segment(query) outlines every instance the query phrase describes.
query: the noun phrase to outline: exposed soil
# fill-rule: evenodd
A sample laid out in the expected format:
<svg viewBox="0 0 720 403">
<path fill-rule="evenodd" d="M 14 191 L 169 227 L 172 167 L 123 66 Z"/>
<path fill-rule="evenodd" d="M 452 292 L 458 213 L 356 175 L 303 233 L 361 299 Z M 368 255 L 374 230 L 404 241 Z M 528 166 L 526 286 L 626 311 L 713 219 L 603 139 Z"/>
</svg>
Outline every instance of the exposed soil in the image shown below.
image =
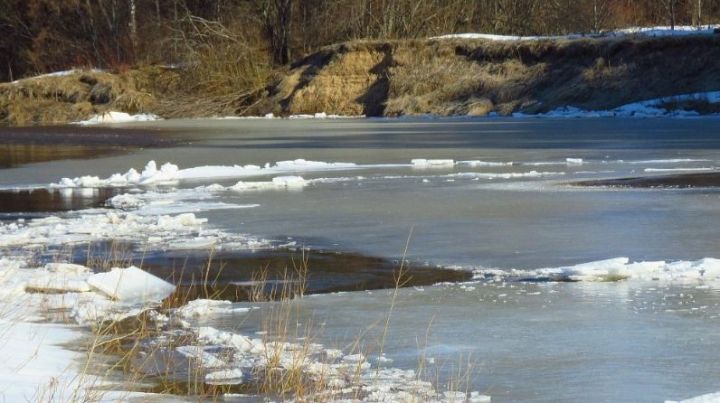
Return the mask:
<svg viewBox="0 0 720 403">
<path fill-rule="evenodd" d="M 720 35 L 652 38 L 614 38 L 562 40 L 516 41 L 505 42 L 460 39 L 388 41 L 359 41 L 330 46 L 297 62 L 272 91 L 276 114 L 290 114 L 323 112 L 346 115 L 390 116 L 423 114 L 450 115 L 485 115 L 493 111 L 505 116 L 514 112 L 541 113 L 566 105 L 589 110 L 603 110 L 638 101 L 681 94 L 716 90 L 720 89 Z M 718 108 L 701 103 L 698 112 L 708 113 Z M 679 105 L 685 110 L 693 105 Z"/>
</svg>

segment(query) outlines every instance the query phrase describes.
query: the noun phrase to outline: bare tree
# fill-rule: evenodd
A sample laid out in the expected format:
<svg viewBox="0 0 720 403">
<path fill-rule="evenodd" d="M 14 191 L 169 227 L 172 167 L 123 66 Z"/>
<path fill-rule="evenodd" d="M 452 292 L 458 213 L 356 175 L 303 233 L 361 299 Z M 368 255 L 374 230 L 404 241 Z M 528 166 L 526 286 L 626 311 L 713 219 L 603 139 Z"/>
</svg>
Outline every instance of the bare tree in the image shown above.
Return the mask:
<svg viewBox="0 0 720 403">
<path fill-rule="evenodd" d="M 270 50 L 272 55 L 272 59 L 275 64 L 284 65 L 289 63 L 290 59 L 290 38 L 292 18 L 293 0 L 258 0 L 258 7 L 262 15 L 264 30 L 270 44 Z"/>
</svg>

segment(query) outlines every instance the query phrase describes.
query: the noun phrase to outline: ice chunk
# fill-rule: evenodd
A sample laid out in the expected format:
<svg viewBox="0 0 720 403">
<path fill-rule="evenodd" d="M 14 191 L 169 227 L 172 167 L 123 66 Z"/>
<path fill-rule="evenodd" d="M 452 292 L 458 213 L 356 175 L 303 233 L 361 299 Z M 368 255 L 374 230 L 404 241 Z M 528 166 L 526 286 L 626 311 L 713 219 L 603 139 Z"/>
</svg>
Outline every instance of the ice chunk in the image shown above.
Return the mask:
<svg viewBox="0 0 720 403">
<path fill-rule="evenodd" d="M 566 158 L 566 162 L 568 166 L 578 166 L 583 165 L 583 159 L 581 158 Z"/>
<path fill-rule="evenodd" d="M 213 384 L 225 384 L 225 385 L 242 383 L 243 377 L 243 372 L 238 368 L 225 370 L 217 371 L 206 374 L 205 379 L 206 383 Z"/>
<path fill-rule="evenodd" d="M 306 186 L 308 183 L 305 179 L 299 176 L 280 176 L 272 179 L 272 181 L 250 182 L 239 181 L 228 189 L 239 192 L 246 191 L 275 190 L 290 189 L 300 189 Z"/>
<path fill-rule="evenodd" d="M 182 317 L 187 318 L 197 317 L 216 314 L 226 314 L 248 312 L 251 308 L 239 308 L 241 307 L 234 308 L 232 302 L 228 301 L 208 300 L 200 299 L 191 301 L 177 310 L 176 313 Z"/>
<path fill-rule="evenodd" d="M 136 196 L 129 194 L 123 194 L 112 197 L 105 204 L 117 209 L 126 210 L 131 210 L 136 209 L 144 205 L 145 203 L 143 200 Z"/>
<path fill-rule="evenodd" d="M 110 297 L 122 301 L 135 302 L 139 303 L 153 301 L 159 301 L 165 298 L 175 291 L 175 286 L 157 277 L 134 266 L 125 269 L 119 268 L 113 268 L 110 272 L 104 273 L 98 273 L 89 277 L 87 281 L 90 286 L 102 292 Z"/>
<path fill-rule="evenodd" d="M 411 162 L 413 168 L 425 169 L 432 168 L 452 168 L 455 164 L 454 160 L 450 159 L 427 159 L 419 158 L 417 159 L 412 159 Z"/>
<path fill-rule="evenodd" d="M 471 167 L 491 167 L 512 166 L 514 162 L 497 162 L 477 160 L 467 160 L 465 161 L 458 161 L 457 164 L 460 165 L 465 165 Z"/>
</svg>

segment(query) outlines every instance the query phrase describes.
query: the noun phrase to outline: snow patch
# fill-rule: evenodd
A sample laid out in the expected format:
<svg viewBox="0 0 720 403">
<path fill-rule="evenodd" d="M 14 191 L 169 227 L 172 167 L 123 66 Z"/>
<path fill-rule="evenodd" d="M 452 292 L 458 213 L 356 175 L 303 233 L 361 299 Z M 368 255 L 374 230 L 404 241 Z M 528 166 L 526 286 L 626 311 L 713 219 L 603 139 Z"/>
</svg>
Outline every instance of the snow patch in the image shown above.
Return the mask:
<svg viewBox="0 0 720 403">
<path fill-rule="evenodd" d="M 551 40 L 566 40 L 588 38 L 615 38 L 631 36 L 632 37 L 655 37 L 676 36 L 699 35 L 711 35 L 715 34 L 714 30 L 720 26 L 720 25 L 706 25 L 701 27 L 693 26 L 677 26 L 673 27 L 667 26 L 643 27 L 632 27 L 597 33 L 578 33 L 566 35 L 546 36 L 524 36 L 502 35 L 479 33 L 469 33 L 449 34 L 429 38 L 434 40 L 453 39 L 477 39 L 493 41 L 528 41 Z"/>
<path fill-rule="evenodd" d="M 546 113 L 536 114 L 532 115 L 519 112 L 513 113 L 513 117 L 534 117 L 565 118 L 610 117 L 641 118 L 664 117 L 695 117 L 700 116 L 698 112 L 690 110 L 673 110 L 665 109 L 663 105 L 696 100 L 712 103 L 720 103 L 720 91 L 712 91 L 686 94 L 657 98 L 623 105 L 613 109 L 607 110 L 584 110 L 576 107 L 570 106 L 561 107 Z"/>
<path fill-rule="evenodd" d="M 84 125 L 113 124 L 119 123 L 142 122 L 161 120 L 159 116 L 150 113 L 132 115 L 122 112 L 111 111 L 100 114 L 98 114 L 84 121 L 73 122 L 73 124 Z"/>
</svg>

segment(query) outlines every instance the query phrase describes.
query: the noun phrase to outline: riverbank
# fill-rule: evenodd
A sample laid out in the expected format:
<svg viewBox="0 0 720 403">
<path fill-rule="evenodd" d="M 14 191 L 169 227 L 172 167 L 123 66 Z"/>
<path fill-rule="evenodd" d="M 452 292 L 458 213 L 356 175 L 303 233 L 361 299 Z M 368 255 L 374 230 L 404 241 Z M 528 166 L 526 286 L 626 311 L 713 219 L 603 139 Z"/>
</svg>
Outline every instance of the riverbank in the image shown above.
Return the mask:
<svg viewBox="0 0 720 403">
<path fill-rule="evenodd" d="M 714 91 L 720 90 L 720 35 L 708 30 L 674 35 L 664 31 L 658 36 L 624 33 L 602 36 L 536 37 L 497 37 L 485 35 L 454 35 L 427 39 L 384 41 L 356 41 L 327 46 L 274 73 L 263 90 L 237 97 L 199 92 L 187 84 L 189 80 L 183 68 L 154 66 L 139 68 L 117 73 L 95 70 L 73 70 L 0 84 L 0 123 L 11 125 L 51 124 L 90 120 L 105 121 L 104 114 L 115 111 L 131 114 L 150 114 L 164 118 L 230 116 L 278 116 L 323 114 L 349 116 L 494 116 L 527 115 L 588 116 L 647 116 L 648 108 L 670 115 L 704 115 L 720 113 L 720 103 Z"/>
</svg>

